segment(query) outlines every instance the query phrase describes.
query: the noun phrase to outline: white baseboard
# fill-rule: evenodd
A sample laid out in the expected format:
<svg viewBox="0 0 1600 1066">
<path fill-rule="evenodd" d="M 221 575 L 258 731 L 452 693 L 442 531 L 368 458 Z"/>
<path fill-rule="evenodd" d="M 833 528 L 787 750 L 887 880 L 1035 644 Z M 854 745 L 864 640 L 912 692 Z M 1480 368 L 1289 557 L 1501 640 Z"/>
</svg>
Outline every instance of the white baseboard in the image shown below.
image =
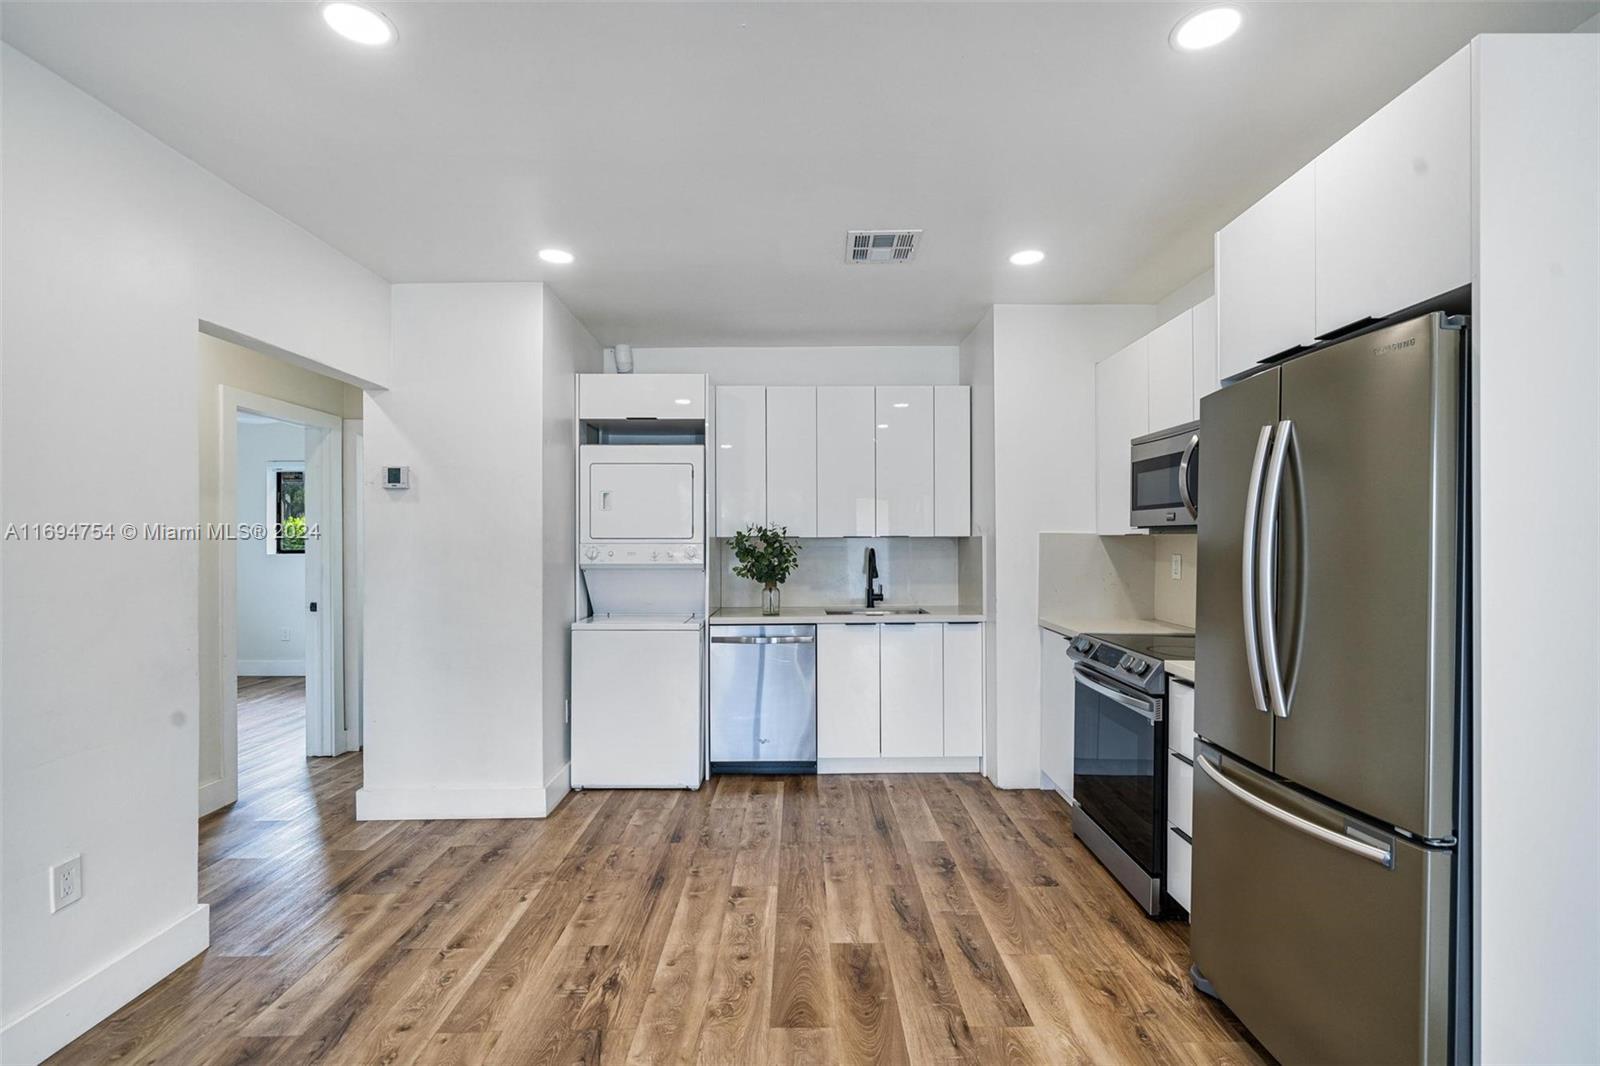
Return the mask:
<svg viewBox="0 0 1600 1066">
<path fill-rule="evenodd" d="M 570 791 L 571 767 L 570 762 L 562 765 L 558 770 L 545 784 L 544 789 L 546 797 L 546 814 L 555 810 L 561 801 Z"/>
<path fill-rule="evenodd" d="M 564 766 L 545 786 L 515 787 L 360 788 L 356 795 L 356 820 L 361 821 L 394 820 L 494 819 L 544 818 L 568 789 L 568 767 Z"/>
<path fill-rule="evenodd" d="M 209 906 L 198 904 L 183 917 L 92 974 L 36 1006 L 0 1030 L 0 1061 L 10 1066 L 31 1066 L 49 1057 L 209 946 Z"/>
<path fill-rule="evenodd" d="M 931 773 L 977 773 L 980 768 L 980 757 L 961 757 L 896 758 L 892 757 L 862 758 L 825 758 L 817 760 L 817 774 L 891 774 L 924 772 Z"/>
<path fill-rule="evenodd" d="M 245 660 L 241 659 L 237 661 L 237 676 L 244 677 L 305 676 L 305 660 L 301 659 L 269 660 Z"/>
<path fill-rule="evenodd" d="M 1070 806 L 1075 803 L 1069 790 L 1056 783 L 1048 775 L 1041 771 L 1040 778 L 1040 786 L 1041 790 L 1053 791 L 1060 795 Z"/>
<path fill-rule="evenodd" d="M 198 814 L 201 817 L 234 803 L 237 799 L 236 790 L 229 787 L 229 782 L 220 778 L 199 785 Z"/>
</svg>

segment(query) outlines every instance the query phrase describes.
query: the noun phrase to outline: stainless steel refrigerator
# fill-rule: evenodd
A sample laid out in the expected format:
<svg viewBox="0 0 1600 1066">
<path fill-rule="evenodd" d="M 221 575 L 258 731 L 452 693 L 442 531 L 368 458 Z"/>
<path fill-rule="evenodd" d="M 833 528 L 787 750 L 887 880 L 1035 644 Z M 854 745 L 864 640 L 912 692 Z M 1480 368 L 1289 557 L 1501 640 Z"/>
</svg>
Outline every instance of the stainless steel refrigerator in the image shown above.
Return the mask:
<svg viewBox="0 0 1600 1066">
<path fill-rule="evenodd" d="M 1465 536 L 1465 320 L 1434 314 L 1364 333 L 1280 364 L 1204 398 L 1200 431 L 1206 463 L 1199 521 L 1196 718 L 1191 943 L 1198 984 L 1227 1004 L 1273 1055 L 1284 1061 L 1328 1063 L 1442 1062 L 1468 1058 L 1468 875 L 1462 855 L 1467 782 L 1464 701 Z"/>
</svg>

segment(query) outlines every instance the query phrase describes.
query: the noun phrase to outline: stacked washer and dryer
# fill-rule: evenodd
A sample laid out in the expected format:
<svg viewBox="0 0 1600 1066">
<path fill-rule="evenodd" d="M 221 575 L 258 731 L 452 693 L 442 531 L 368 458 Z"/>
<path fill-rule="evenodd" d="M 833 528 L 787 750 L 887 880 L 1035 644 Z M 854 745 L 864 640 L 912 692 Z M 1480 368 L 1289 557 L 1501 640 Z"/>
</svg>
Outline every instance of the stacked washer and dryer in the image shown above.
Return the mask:
<svg viewBox="0 0 1600 1066">
<path fill-rule="evenodd" d="M 578 517 L 577 599 L 579 620 L 572 624 L 571 781 L 573 788 L 697 788 L 704 778 L 705 689 L 703 663 L 708 596 L 706 526 L 707 377 L 693 374 L 583 374 L 578 379 Z"/>
</svg>

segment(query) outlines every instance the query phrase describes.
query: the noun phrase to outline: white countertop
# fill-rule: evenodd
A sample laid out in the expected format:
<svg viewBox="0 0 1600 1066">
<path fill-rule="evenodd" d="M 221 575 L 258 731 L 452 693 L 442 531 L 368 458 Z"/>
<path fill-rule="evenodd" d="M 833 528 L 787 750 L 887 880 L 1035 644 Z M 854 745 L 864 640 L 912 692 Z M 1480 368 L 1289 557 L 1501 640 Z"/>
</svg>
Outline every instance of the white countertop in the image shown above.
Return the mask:
<svg viewBox="0 0 1600 1066">
<path fill-rule="evenodd" d="M 777 616 L 764 615 L 759 607 L 724 608 L 713 613 L 709 620 L 709 625 L 813 624 L 859 622 L 899 622 L 906 623 L 981 622 L 986 620 L 981 607 L 973 606 L 891 604 L 892 607 L 917 606 L 925 610 L 926 614 L 843 615 L 826 613 L 830 607 L 804 605 L 783 607 Z M 859 605 L 836 605 L 833 610 L 853 608 Z"/>
<path fill-rule="evenodd" d="M 1067 637 L 1074 637 L 1081 633 L 1112 633 L 1148 635 L 1192 635 L 1194 629 L 1152 619 L 1110 618 L 1083 618 L 1040 614 L 1038 621 L 1040 626 Z"/>
<path fill-rule="evenodd" d="M 1192 686 L 1195 682 L 1195 660 L 1164 660 L 1164 665 L 1169 676 L 1187 682 Z"/>
</svg>

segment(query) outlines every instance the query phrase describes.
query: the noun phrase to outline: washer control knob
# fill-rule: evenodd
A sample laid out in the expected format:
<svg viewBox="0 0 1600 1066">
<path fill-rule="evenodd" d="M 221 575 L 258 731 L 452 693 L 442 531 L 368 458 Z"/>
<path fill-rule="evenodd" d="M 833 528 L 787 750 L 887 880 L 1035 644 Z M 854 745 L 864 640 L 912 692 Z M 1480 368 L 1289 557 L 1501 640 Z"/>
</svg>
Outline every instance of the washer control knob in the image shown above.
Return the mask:
<svg viewBox="0 0 1600 1066">
<path fill-rule="evenodd" d="M 586 559 L 593 560 L 599 557 L 599 549 L 593 545 L 589 545 L 584 550 L 584 556 Z"/>
<path fill-rule="evenodd" d="M 698 558 L 700 553 L 699 547 L 695 545 L 689 545 L 685 551 L 685 557 L 688 559 L 693 560 Z"/>
</svg>

